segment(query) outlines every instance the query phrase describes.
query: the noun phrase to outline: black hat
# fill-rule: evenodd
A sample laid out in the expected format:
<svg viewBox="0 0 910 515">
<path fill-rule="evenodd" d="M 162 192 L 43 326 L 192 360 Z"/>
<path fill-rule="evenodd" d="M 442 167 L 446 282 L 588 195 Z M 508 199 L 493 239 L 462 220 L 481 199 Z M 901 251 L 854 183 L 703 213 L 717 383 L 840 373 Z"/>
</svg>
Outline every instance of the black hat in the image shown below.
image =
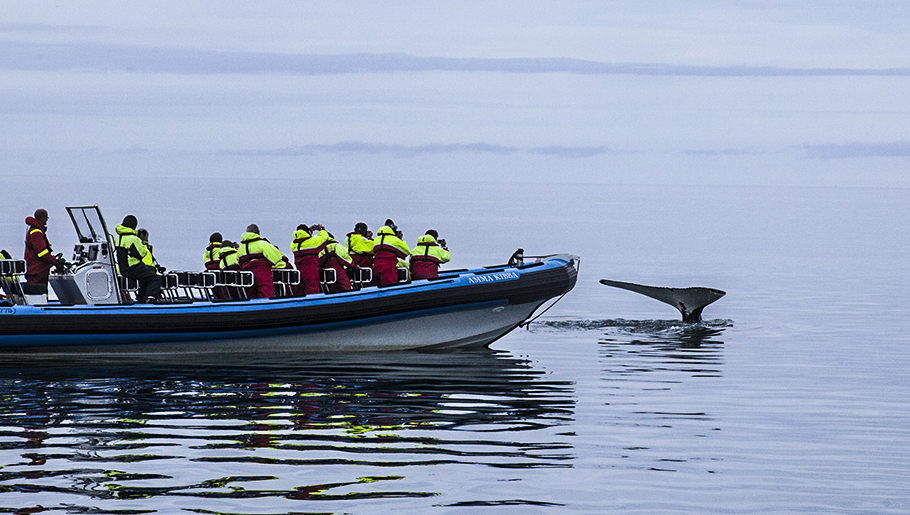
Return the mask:
<svg viewBox="0 0 910 515">
<path fill-rule="evenodd" d="M 215 232 L 210 235 L 209 241 L 212 242 L 222 242 L 223 240 L 222 234 L 219 232 Z"/>
<path fill-rule="evenodd" d="M 137 218 L 133 215 L 128 215 L 123 218 L 122 225 L 132 229 L 136 229 L 138 224 Z"/>
</svg>

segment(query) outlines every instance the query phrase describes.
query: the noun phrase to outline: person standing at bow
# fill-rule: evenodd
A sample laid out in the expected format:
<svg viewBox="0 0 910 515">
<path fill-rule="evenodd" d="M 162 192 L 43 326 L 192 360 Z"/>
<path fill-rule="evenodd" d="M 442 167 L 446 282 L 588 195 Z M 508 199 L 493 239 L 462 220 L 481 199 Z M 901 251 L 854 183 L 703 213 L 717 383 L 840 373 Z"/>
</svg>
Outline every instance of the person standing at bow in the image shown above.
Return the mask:
<svg viewBox="0 0 910 515">
<path fill-rule="evenodd" d="M 398 283 L 398 270 L 399 262 L 410 255 L 410 250 L 406 242 L 401 239 L 403 235 L 391 219 L 387 219 L 385 225 L 379 229 L 373 241 L 374 245 L 373 250 L 374 259 L 373 266 L 374 279 L 381 286 L 393 285 Z"/>
<path fill-rule="evenodd" d="M 139 237 L 136 228 L 138 224 L 135 215 L 127 215 L 115 229 L 117 235 L 116 242 L 116 254 L 120 276 L 136 279 L 139 285 L 137 296 L 138 302 L 156 302 L 161 292 L 162 281 L 155 268 L 145 263 L 145 258 L 151 259 L 148 249 Z"/>
<path fill-rule="evenodd" d="M 24 222 L 28 225 L 26 236 L 24 258 L 26 262 L 26 270 L 25 277 L 27 283 L 31 283 L 47 285 L 51 267 L 61 265 L 60 259 L 52 253 L 51 246 L 45 232 L 48 219 L 47 210 L 39 208 L 35 212 L 33 217 L 27 217 Z"/>
<path fill-rule="evenodd" d="M 336 242 L 330 233 L 328 240 L 319 256 L 319 267 L 327 269 L 335 269 L 336 279 L 335 283 L 327 286 L 329 293 L 335 293 L 345 291 L 349 291 L 353 289 L 351 281 L 347 274 L 347 269 L 354 268 L 355 264 L 343 245 Z"/>
<path fill-rule="evenodd" d="M 269 298 L 274 297 L 274 282 L 272 272 L 272 268 L 279 269 L 289 266 L 286 257 L 273 245 L 259 234 L 260 230 L 256 224 L 250 224 L 242 236 L 238 252 L 238 262 L 243 270 L 252 271 L 254 275 L 254 287 L 250 293 L 250 298 Z"/>
<path fill-rule="evenodd" d="M 418 242 L 411 254 L 410 261 L 411 276 L 413 280 L 422 279 L 429 279 L 438 277 L 439 265 L 450 261 L 451 257 L 444 239 L 437 240 L 438 236 L 438 232 L 430 228 L 424 236 L 418 237 Z"/>
<path fill-rule="evenodd" d="M 310 226 L 301 223 L 293 235 L 294 239 L 291 245 L 296 267 L 300 273 L 300 282 L 297 286 L 295 293 L 299 295 L 315 294 L 320 292 L 319 255 L 324 249 L 330 235 L 320 223 Z"/>
</svg>

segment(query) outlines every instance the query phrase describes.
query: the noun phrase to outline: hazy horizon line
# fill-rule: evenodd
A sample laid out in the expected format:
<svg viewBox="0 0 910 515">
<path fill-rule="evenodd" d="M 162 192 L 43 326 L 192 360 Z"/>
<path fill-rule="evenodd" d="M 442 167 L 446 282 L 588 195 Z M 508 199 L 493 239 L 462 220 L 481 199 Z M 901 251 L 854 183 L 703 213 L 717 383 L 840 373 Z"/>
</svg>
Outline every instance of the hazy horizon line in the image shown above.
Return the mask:
<svg viewBox="0 0 910 515">
<path fill-rule="evenodd" d="M 0 43 L 0 68 L 16 70 L 42 71 L 57 70 L 83 70 L 216 75 L 221 74 L 273 74 L 323 75 L 366 73 L 428 72 L 437 71 L 523 73 L 527 74 L 558 73 L 593 75 L 741 77 L 910 76 L 910 67 L 872 68 L 828 67 L 793 67 L 738 65 L 695 65 L 660 63 L 607 62 L 570 58 L 491 58 L 426 57 L 402 53 L 357 53 L 319 54 L 204 50 L 181 47 L 158 47 L 101 43 L 52 44 L 5 41 Z"/>
</svg>

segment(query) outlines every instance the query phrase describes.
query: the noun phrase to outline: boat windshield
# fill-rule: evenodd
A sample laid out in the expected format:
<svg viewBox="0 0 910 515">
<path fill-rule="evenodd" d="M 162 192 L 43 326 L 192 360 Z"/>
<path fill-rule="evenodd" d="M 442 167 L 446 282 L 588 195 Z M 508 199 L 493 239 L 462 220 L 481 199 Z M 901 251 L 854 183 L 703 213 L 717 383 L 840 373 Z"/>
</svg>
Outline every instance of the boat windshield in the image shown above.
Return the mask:
<svg viewBox="0 0 910 515">
<path fill-rule="evenodd" d="M 101 243 L 107 241 L 107 229 L 105 223 L 98 206 L 66 207 L 79 237 L 80 243 Z"/>
</svg>

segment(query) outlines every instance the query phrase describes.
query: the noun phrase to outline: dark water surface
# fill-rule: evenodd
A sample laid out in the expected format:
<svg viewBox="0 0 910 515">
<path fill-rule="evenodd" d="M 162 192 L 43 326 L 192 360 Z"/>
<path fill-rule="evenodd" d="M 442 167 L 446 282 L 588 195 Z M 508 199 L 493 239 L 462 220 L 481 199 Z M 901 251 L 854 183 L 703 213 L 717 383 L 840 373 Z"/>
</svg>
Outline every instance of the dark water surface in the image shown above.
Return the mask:
<svg viewBox="0 0 910 515">
<path fill-rule="evenodd" d="M 371 213 L 373 207 L 319 200 L 296 213 L 280 209 L 274 217 L 221 207 L 245 205 L 232 189 L 210 196 L 192 180 L 163 180 L 149 187 L 177 193 L 139 213 L 151 230 L 159 259 L 173 269 L 194 267 L 212 230 L 238 235 L 246 223 L 258 221 L 273 241 L 284 246 L 297 223 L 321 221 L 339 234 L 362 218 L 371 224 L 392 215 L 412 241 L 424 227 L 436 227 L 449 242 L 456 268 L 502 262 L 519 245 L 532 255 L 566 251 L 582 256 L 577 287 L 537 322 L 494 343 L 493 350 L 452 354 L 394 353 L 359 355 L 219 358 L 209 363 L 152 361 L 27 361 L 3 355 L 0 365 L 0 513 L 202 513 L 235 514 L 345 513 L 801 513 L 910 514 L 910 316 L 907 287 L 910 282 L 910 194 L 907 190 L 815 188 L 715 188 L 638 186 L 437 184 L 431 199 L 422 184 L 370 185 L 400 202 L 383 205 L 391 212 Z M 703 325 L 683 326 L 673 308 L 636 294 L 599 285 L 602 278 L 665 286 L 709 286 L 727 291 L 727 296 L 707 308 Z M 54 194 L 97 202 L 114 221 L 137 206 L 120 202 L 126 185 L 112 181 L 103 199 L 71 185 L 81 195 Z M 63 251 L 72 236 L 61 209 L 49 201 L 54 225 L 48 236 Z M 275 205 L 292 205 L 302 185 L 276 183 L 267 191 Z M 0 232 L 19 235 L 25 226 L 1 221 Z M 26 214 L 35 206 L 11 205 Z"/>
</svg>

